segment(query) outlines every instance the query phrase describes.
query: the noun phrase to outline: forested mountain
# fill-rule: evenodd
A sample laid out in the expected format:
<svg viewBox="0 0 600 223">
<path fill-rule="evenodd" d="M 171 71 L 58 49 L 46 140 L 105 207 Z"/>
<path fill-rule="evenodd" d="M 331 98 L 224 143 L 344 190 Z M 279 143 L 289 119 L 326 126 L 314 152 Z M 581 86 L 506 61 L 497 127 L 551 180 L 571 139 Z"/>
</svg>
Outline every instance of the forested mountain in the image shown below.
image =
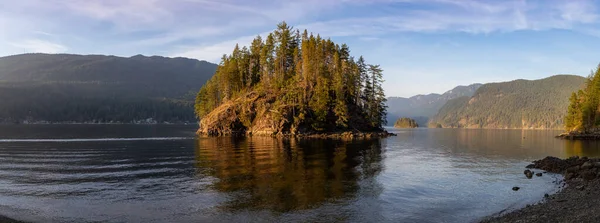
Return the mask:
<svg viewBox="0 0 600 223">
<path fill-rule="evenodd" d="M 385 121 L 386 99 L 381 85 L 383 81 L 382 70 L 378 65 L 368 65 L 362 57 L 356 59 L 350 55 L 350 50 L 346 44 L 339 45 L 318 35 L 309 34 L 306 30 L 301 34 L 299 30 L 294 30 L 284 22 L 278 25 L 276 30 L 263 39 L 260 35 L 254 39 L 249 48 L 236 45 L 231 55 L 224 55 L 216 73 L 198 93 L 196 101 L 196 112 L 201 121 L 199 133 L 213 135 L 238 133 L 257 134 L 296 134 L 341 131 L 381 131 Z"/>
<path fill-rule="evenodd" d="M 409 98 L 397 97 L 388 97 L 387 104 L 388 107 L 387 122 L 392 123 L 401 117 L 408 117 L 414 119 L 421 126 L 427 126 L 429 118 L 435 115 L 446 102 L 452 99 L 464 96 L 472 96 L 477 89 L 482 85 L 478 83 L 467 86 L 458 86 L 440 95 L 440 94 L 417 95 Z"/>
<path fill-rule="evenodd" d="M 508 82 L 483 84 L 472 97 L 461 97 L 448 101 L 430 121 L 430 127 L 440 125 L 445 128 L 505 128 L 528 129 L 550 129 L 563 128 L 563 119 L 569 103 L 568 98 L 571 93 L 582 88 L 585 82 L 585 77 L 571 75 L 558 75 L 538 80 L 517 80 Z"/>
<path fill-rule="evenodd" d="M 588 77 L 584 88 L 576 92 L 572 92 L 569 99 L 569 104 L 565 118 L 565 129 L 568 131 L 580 131 L 589 132 L 587 131 L 597 132 L 600 125 L 600 64 L 593 73 Z"/>
<path fill-rule="evenodd" d="M 98 123 L 123 122 L 127 123 L 150 119 L 157 122 L 195 122 L 193 105 L 195 93 L 215 72 L 217 65 L 198 60 L 182 58 L 148 57 L 139 55 L 127 58 L 113 56 L 91 55 L 47 54 L 23 54 L 14 56 L 0 57 L 0 123 L 47 122 L 87 122 Z"/>
</svg>

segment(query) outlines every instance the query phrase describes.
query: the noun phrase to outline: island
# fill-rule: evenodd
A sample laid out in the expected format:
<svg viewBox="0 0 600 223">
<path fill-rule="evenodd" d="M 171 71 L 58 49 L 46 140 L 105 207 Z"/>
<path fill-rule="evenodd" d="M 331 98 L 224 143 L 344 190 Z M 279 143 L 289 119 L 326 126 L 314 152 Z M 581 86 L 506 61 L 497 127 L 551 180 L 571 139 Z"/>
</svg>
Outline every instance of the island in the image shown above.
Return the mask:
<svg viewBox="0 0 600 223">
<path fill-rule="evenodd" d="M 305 30 L 301 33 L 282 21 L 275 30 L 264 38 L 257 36 L 249 47 L 236 45 L 231 54 L 223 56 L 215 73 L 200 90 L 197 94 L 195 105 L 195 112 L 200 121 L 199 135 L 219 136 L 224 135 L 281 135 L 330 137 L 369 137 L 390 135 L 382 127 L 386 122 L 386 98 L 382 87 L 383 79 L 383 71 L 379 65 L 367 64 L 362 56 L 357 59 L 351 56 L 349 47 L 345 44 L 340 45 Z"/>
<path fill-rule="evenodd" d="M 400 118 L 394 123 L 394 127 L 397 128 L 415 128 L 419 127 L 416 121 L 413 119 L 405 117 L 401 118 Z"/>
</svg>

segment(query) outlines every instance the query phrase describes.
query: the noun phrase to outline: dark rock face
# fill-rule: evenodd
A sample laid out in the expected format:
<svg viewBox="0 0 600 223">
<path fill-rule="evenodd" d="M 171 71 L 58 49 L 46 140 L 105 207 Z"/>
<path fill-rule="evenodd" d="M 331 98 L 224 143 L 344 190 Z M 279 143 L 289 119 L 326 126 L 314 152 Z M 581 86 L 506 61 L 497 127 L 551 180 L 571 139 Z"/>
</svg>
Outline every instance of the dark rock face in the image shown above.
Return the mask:
<svg viewBox="0 0 600 223">
<path fill-rule="evenodd" d="M 533 172 L 529 170 L 525 170 L 524 173 L 528 179 L 531 179 L 533 176 L 534 172 Z"/>
<path fill-rule="evenodd" d="M 592 180 L 596 178 L 596 172 L 594 172 L 590 170 L 585 170 L 587 171 L 584 171 L 580 174 L 583 179 L 588 180 Z"/>
<path fill-rule="evenodd" d="M 571 157 L 563 160 L 559 158 L 549 156 L 541 160 L 534 161 L 533 164 L 527 166 L 527 168 L 533 168 L 545 170 L 549 172 L 558 173 L 564 174 L 566 180 L 572 180 L 578 178 L 580 178 L 588 181 L 596 179 L 600 174 L 599 170 L 600 166 L 600 159 L 590 159 L 587 157 Z M 527 175 L 527 169 L 525 174 Z M 541 173 L 539 173 L 541 177 Z"/>
</svg>

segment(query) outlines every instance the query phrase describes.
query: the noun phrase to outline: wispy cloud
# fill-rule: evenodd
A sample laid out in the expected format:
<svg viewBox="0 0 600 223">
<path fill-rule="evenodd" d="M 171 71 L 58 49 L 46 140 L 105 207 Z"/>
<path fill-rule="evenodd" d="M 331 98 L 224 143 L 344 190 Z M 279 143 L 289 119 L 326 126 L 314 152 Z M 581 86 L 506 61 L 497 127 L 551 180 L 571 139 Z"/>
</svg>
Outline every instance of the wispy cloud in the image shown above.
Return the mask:
<svg viewBox="0 0 600 223">
<path fill-rule="evenodd" d="M 210 44 L 208 45 L 181 47 L 177 49 L 171 54 L 168 56 L 176 57 L 201 58 L 212 62 L 218 63 L 221 58 L 223 54 L 228 54 L 233 50 L 233 46 L 239 44 L 242 46 L 248 45 L 257 35 L 252 36 L 247 36 L 241 37 L 231 40 L 220 42 L 216 44 Z M 269 33 L 262 33 L 261 37 L 264 36 Z"/>
<path fill-rule="evenodd" d="M 585 25 L 598 24 L 598 13 L 592 3 L 588 1 L 559 1 L 529 2 L 520 0 L 510 1 L 441 0 L 425 0 L 420 2 L 435 6 L 431 9 L 422 9 L 408 10 L 400 7 L 386 14 L 363 15 L 359 17 L 344 17 L 321 21 L 305 23 L 296 27 L 300 29 L 307 29 L 326 37 L 340 37 L 357 36 L 364 40 L 373 40 L 382 35 L 405 32 L 420 33 L 437 33 L 460 32 L 474 34 L 488 34 L 494 32 L 510 32 L 522 30 L 536 30 L 565 29 L 587 33 L 599 33 L 593 29 Z M 228 52 L 233 44 L 238 43 L 245 45 L 251 40 L 247 38 L 235 38 L 208 45 L 204 45 L 189 51 L 198 53 L 184 55 L 205 55 L 199 52 L 208 50 L 219 55 Z M 337 1 L 336 4 L 361 4 L 359 5 L 382 3 L 413 3 L 409 0 L 385 0 L 357 1 L 350 0 L 346 1 Z M 254 11 L 248 7 L 239 6 L 238 9 L 244 11 Z M 219 51 L 220 47 L 229 44 L 229 48 L 223 47 L 223 51 Z M 447 6 L 441 8 L 436 5 Z"/>
<path fill-rule="evenodd" d="M 141 53 L 188 57 L 217 62 L 223 54 L 230 53 L 235 44 L 248 45 L 256 35 L 270 32 L 276 23 L 284 20 L 294 27 L 307 30 L 335 40 L 349 43 L 355 53 L 364 54 L 368 59 L 384 65 L 387 71 L 386 75 L 392 79 L 401 74 L 426 76 L 431 67 L 438 67 L 433 72 L 445 72 L 456 76 L 462 73 L 461 80 L 470 80 L 499 60 L 519 63 L 511 59 L 516 52 L 506 52 L 501 55 L 494 54 L 479 70 L 467 70 L 452 66 L 473 66 L 463 58 L 477 60 L 488 54 L 477 54 L 481 46 L 501 48 L 505 45 L 511 45 L 496 37 L 513 36 L 517 40 L 542 33 L 538 38 L 547 38 L 547 46 L 557 48 L 556 44 L 565 42 L 561 36 L 553 40 L 544 34 L 557 34 L 589 41 L 600 39 L 600 2 L 591 0 L 277 0 L 18 0 L 0 4 L 0 55 L 5 55 L 26 52 L 39 52 L 100 53 L 127 56 Z M 530 48 L 539 51 L 519 60 L 530 65 L 540 67 L 517 71 L 514 75 L 542 70 L 559 69 L 563 72 L 578 66 L 584 66 L 590 62 L 584 58 L 593 57 L 592 46 L 582 41 L 570 41 L 571 46 L 565 46 L 549 54 L 544 51 L 547 47 Z M 580 55 L 571 62 L 563 62 L 569 59 L 555 55 Z M 441 55 L 437 64 L 422 62 L 431 60 L 432 55 Z M 497 68 L 497 76 L 476 80 L 498 79 L 498 75 L 505 71 Z M 487 43 L 476 46 L 464 39 Z M 457 59 L 447 64 L 444 56 Z M 558 64 L 552 67 L 542 67 L 544 63 Z M 402 41 L 413 48 L 402 48 Z M 392 88 L 395 83 L 391 82 L 387 86 Z M 414 82 L 411 86 L 423 86 Z M 398 54 L 404 51 L 407 55 Z"/>
<path fill-rule="evenodd" d="M 11 43 L 9 44 L 11 45 L 18 48 L 22 49 L 27 53 L 60 53 L 65 52 L 69 49 L 65 46 L 60 44 L 38 39 L 28 39 L 22 41 Z"/>
</svg>

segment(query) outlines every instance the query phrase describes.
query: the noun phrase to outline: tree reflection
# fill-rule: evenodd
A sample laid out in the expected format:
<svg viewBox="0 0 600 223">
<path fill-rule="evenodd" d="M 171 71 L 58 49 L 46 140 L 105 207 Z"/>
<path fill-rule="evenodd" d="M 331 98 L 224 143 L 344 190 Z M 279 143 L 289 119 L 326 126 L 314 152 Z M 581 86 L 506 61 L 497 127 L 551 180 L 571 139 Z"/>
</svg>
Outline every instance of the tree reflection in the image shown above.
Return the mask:
<svg viewBox="0 0 600 223">
<path fill-rule="evenodd" d="M 577 156 L 584 157 L 582 156 L 593 157 L 600 157 L 600 142 L 593 140 L 563 140 L 565 144 L 565 149 L 566 157 Z"/>
<path fill-rule="evenodd" d="M 212 188 L 219 192 L 226 193 L 230 199 L 219 207 L 231 211 L 250 209 L 267 210 L 283 212 L 313 208 L 327 202 L 338 202 L 353 199 L 360 189 L 370 194 L 375 187 L 363 185 L 372 185 L 376 182 L 374 178 L 382 171 L 382 145 L 380 140 L 341 141 L 331 140 L 309 140 L 279 139 L 264 137 L 256 137 L 241 139 L 223 137 L 219 138 L 199 138 L 196 143 L 196 163 L 198 171 L 205 176 L 210 176 L 215 178 Z"/>
</svg>

